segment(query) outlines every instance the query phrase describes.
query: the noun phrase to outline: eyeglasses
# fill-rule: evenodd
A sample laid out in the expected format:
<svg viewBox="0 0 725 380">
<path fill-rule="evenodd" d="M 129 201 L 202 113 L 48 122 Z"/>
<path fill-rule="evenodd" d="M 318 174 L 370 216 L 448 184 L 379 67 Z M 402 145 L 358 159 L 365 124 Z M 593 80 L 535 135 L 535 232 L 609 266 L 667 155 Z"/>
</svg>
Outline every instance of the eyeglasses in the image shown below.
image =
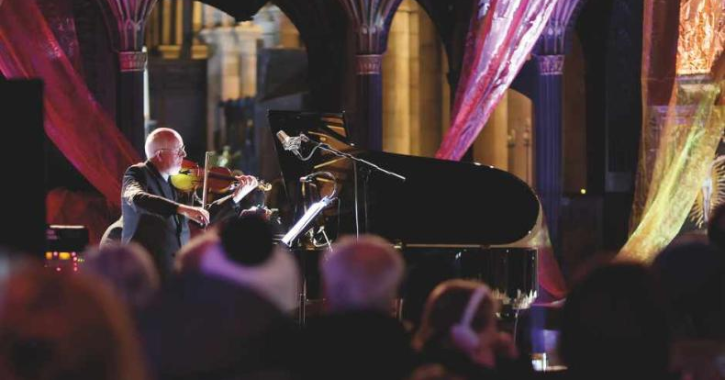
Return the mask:
<svg viewBox="0 0 725 380">
<path fill-rule="evenodd" d="M 177 148 L 161 148 L 157 150 L 157 152 L 166 150 L 167 151 L 174 151 L 174 154 L 180 157 L 185 157 L 186 155 L 185 146 L 182 145 L 181 147 Z"/>
</svg>

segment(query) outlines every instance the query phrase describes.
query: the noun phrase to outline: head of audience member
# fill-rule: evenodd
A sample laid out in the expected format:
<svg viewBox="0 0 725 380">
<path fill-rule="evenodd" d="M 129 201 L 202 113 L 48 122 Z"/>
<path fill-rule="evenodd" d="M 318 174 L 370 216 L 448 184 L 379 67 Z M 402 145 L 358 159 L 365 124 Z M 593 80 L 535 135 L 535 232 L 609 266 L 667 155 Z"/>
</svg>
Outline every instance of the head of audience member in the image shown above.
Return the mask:
<svg viewBox="0 0 725 380">
<path fill-rule="evenodd" d="M 725 327 L 722 322 L 725 318 L 725 256 L 716 248 L 705 241 L 700 241 L 679 242 L 670 245 L 657 256 L 652 264 L 652 269 L 660 281 L 671 317 L 670 322 L 673 337 L 677 339 L 725 339 Z"/>
<path fill-rule="evenodd" d="M 132 310 L 138 310 L 142 308 L 149 302 L 160 286 L 160 280 L 152 259 L 147 250 L 140 245 L 135 243 L 124 244 L 108 244 L 87 253 L 83 269 L 90 271 L 107 280 L 118 294 Z"/>
<path fill-rule="evenodd" d="M 102 379 L 110 380 L 143 379 L 147 378 L 135 329 L 125 307 L 101 280 L 84 273 L 62 274 L 53 272 L 38 266 L 21 269 L 10 277 L 5 286 L 0 306 L 0 378 L 11 380 L 34 379 Z"/>
<path fill-rule="evenodd" d="M 380 237 L 369 235 L 364 235 L 357 238 L 350 236 L 341 238 L 323 258 L 320 265 L 324 293 L 329 311 L 334 312 L 377 311 L 389 313 L 397 296 L 404 273 L 404 262 L 399 252 L 394 249 L 391 244 Z"/>
<path fill-rule="evenodd" d="M 248 213 L 236 218 L 229 219 L 219 228 L 219 243 L 209 245 L 201 260 L 201 269 L 203 273 L 219 277 L 253 289 L 284 312 L 290 312 L 298 305 L 300 276 L 296 261 L 288 251 L 274 244 L 274 235 L 272 227 L 262 215 L 255 213 Z"/>
<path fill-rule="evenodd" d="M 722 251 L 725 251 L 725 203 L 724 203 L 717 206 L 710 215 L 707 227 L 707 234 L 710 241 L 713 245 Z"/>
<path fill-rule="evenodd" d="M 183 139 L 179 133 L 172 129 L 166 128 L 157 128 L 148 135 L 145 144 L 145 151 L 147 159 L 151 161 L 160 174 L 166 176 L 178 174 L 181 168 L 183 159 L 186 155 Z"/>
<path fill-rule="evenodd" d="M 274 247 L 274 236 L 273 231 L 270 225 L 261 215 L 253 213 L 245 213 L 241 217 L 228 220 L 220 229 L 219 236 L 222 247 L 230 260 L 239 265 L 247 267 L 252 267 L 257 266 L 267 261 L 272 255 Z"/>
<path fill-rule="evenodd" d="M 665 375 L 668 367 L 669 337 L 667 321 L 659 287 L 654 278 L 643 265 L 631 263 L 617 263 L 593 269 L 574 287 L 568 296 L 562 312 L 562 326 L 559 341 L 559 353 L 570 371 L 593 378 L 607 378 L 615 375 L 630 378 L 654 378 Z"/>
<path fill-rule="evenodd" d="M 200 273 L 202 259 L 205 254 L 218 247 L 220 243 L 218 232 L 213 225 L 207 231 L 193 238 L 177 252 L 174 263 L 176 272 L 182 275 L 192 273 Z"/>
<path fill-rule="evenodd" d="M 485 368 L 496 368 L 496 356 L 505 356 L 513 359 L 517 355 L 511 339 L 497 330 L 496 319 L 497 303 L 492 296 L 490 289 L 483 283 L 471 280 L 453 279 L 439 284 L 428 297 L 421 320 L 420 326 L 413 339 L 413 345 L 415 349 L 424 353 L 444 354 L 449 353 L 462 356 L 472 363 Z"/>
</svg>

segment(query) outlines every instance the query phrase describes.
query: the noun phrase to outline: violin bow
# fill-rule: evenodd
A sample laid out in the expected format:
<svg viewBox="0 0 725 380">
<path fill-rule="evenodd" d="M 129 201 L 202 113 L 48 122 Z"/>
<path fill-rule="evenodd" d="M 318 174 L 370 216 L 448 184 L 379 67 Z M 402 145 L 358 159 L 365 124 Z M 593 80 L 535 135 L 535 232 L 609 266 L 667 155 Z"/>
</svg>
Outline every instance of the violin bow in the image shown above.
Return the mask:
<svg viewBox="0 0 725 380">
<path fill-rule="evenodd" d="M 205 154 L 204 171 L 202 191 L 202 208 L 206 208 L 208 188 L 208 181 L 209 171 L 210 159 L 213 152 L 207 151 Z"/>
</svg>

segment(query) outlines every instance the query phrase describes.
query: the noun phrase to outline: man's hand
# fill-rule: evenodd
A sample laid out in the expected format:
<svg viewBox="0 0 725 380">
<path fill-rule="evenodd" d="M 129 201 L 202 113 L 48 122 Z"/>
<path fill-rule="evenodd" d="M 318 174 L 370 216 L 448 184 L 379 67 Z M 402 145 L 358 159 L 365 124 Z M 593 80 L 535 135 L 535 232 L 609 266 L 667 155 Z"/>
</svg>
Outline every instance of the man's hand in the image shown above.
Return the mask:
<svg viewBox="0 0 725 380">
<path fill-rule="evenodd" d="M 210 215 L 207 210 L 199 207 L 188 206 L 181 204 L 177 210 L 178 214 L 185 216 L 190 219 L 204 226 L 208 224 L 210 219 Z"/>
<path fill-rule="evenodd" d="M 245 175 L 241 175 L 236 177 L 239 182 L 239 184 L 235 190 L 234 189 L 233 198 L 234 202 L 237 203 L 242 200 L 245 196 L 258 187 L 258 181 L 256 177 L 252 176 Z"/>
</svg>

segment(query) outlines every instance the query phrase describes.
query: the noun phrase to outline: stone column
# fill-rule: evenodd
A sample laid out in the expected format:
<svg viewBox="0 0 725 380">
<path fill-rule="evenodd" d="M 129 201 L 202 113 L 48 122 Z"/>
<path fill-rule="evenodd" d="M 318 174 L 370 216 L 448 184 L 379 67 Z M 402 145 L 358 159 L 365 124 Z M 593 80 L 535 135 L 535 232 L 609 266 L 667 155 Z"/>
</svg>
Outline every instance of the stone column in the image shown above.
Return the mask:
<svg viewBox="0 0 725 380">
<path fill-rule="evenodd" d="M 534 186 L 539 196 L 554 252 L 558 252 L 559 242 L 559 218 L 562 199 L 562 104 L 562 78 L 564 57 L 567 47 L 568 29 L 571 29 L 571 23 L 584 0 L 559 0 L 535 48 L 534 54 L 539 71 L 537 86 L 535 91 L 534 124 L 534 139 L 535 163 Z"/>
<path fill-rule="evenodd" d="M 411 89 L 418 93 L 418 108 L 414 111 L 418 121 L 417 132 L 418 136 L 417 141 L 410 152 L 415 155 L 434 157 L 442 137 L 443 108 L 447 108 L 449 102 L 443 99 L 443 88 L 446 87 L 445 92 L 449 92 L 445 79 L 441 74 L 446 72 L 442 66 L 442 61 L 445 60 L 441 43 L 434 24 L 427 14 L 417 3 L 413 2 L 416 6 L 418 51 L 417 58 L 418 79 Z"/>
<path fill-rule="evenodd" d="M 240 73 L 240 59 L 239 50 L 236 42 L 237 38 L 235 28 L 228 26 L 221 26 L 210 29 L 206 29 L 201 32 L 201 36 L 205 43 L 211 47 L 212 54 L 209 58 L 207 64 L 207 150 L 215 150 L 215 131 L 219 130 L 221 134 L 220 139 L 224 139 L 225 131 L 222 127 L 223 121 L 223 115 L 219 106 L 220 101 L 239 98 L 241 86 Z"/>
<path fill-rule="evenodd" d="M 493 166 L 503 170 L 509 170 L 508 165 L 508 126 L 509 122 L 508 117 L 508 95 L 506 94 L 501 99 L 491 115 L 486 125 L 474 143 L 474 161 Z"/>
<path fill-rule="evenodd" d="M 402 0 L 339 0 L 349 19 L 356 42 L 355 46 L 356 56 L 356 106 L 353 126 L 351 133 L 354 141 L 365 148 L 373 150 L 382 150 L 382 56 L 387 48 L 387 36 L 395 11 Z"/>
<path fill-rule="evenodd" d="M 404 1 L 399 8 L 391 25 L 388 40 L 390 51 L 383 58 L 383 69 L 386 73 L 383 83 L 383 147 L 386 152 L 405 154 L 410 154 L 411 144 L 411 132 L 412 122 L 411 117 L 412 97 L 411 84 L 413 79 L 411 69 L 413 44 L 418 42 L 410 39 L 412 17 L 408 2 Z"/>
<path fill-rule="evenodd" d="M 509 125 L 507 138 L 509 147 L 508 158 L 508 171 L 514 174 L 529 184 L 533 184 L 533 169 L 532 165 L 533 151 L 531 146 L 532 142 L 532 103 L 530 98 L 518 92 L 509 90 L 507 95 L 508 121 Z"/>
<path fill-rule="evenodd" d="M 117 125 L 122 132 L 141 156 L 144 156 L 145 130 L 144 125 L 144 98 L 143 75 L 146 68 L 148 58 L 146 53 L 142 51 L 144 40 L 144 33 L 147 20 L 156 0 L 105 0 L 100 2 L 105 11 L 106 19 L 112 39 L 112 43 L 119 53 L 119 79 L 117 97 Z"/>
<path fill-rule="evenodd" d="M 564 55 L 544 55 L 535 57 L 539 70 L 538 86 L 536 92 L 537 103 L 534 112 L 535 127 L 534 131 L 535 141 L 535 187 L 542 205 L 553 247 L 558 247 L 559 230 L 558 226 L 562 195 L 562 105 L 562 79 Z"/>
<path fill-rule="evenodd" d="M 213 53 L 208 59 L 207 68 L 207 105 L 208 109 L 207 124 L 207 149 L 215 150 L 215 131 L 220 131 L 220 139 L 225 141 L 226 137 L 223 125 L 223 115 L 218 105 L 222 101 L 256 96 L 257 62 L 257 43 L 262 35 L 262 29 L 257 25 L 251 22 L 244 22 L 234 26 L 221 26 L 201 31 L 201 36 L 205 43 L 210 46 Z"/>
<path fill-rule="evenodd" d="M 262 46 L 265 48 L 272 48 L 280 46 L 280 26 L 278 21 L 282 12 L 280 9 L 274 6 L 265 6 L 254 16 L 254 24 L 260 28 L 261 34 Z"/>
<path fill-rule="evenodd" d="M 257 92 L 256 82 L 257 78 L 257 41 L 262 37 L 262 30 L 256 25 L 250 22 L 245 22 L 238 25 L 235 29 L 236 38 L 238 47 L 239 59 L 239 77 L 241 82 L 240 97 L 252 97 L 256 96 Z"/>
</svg>

